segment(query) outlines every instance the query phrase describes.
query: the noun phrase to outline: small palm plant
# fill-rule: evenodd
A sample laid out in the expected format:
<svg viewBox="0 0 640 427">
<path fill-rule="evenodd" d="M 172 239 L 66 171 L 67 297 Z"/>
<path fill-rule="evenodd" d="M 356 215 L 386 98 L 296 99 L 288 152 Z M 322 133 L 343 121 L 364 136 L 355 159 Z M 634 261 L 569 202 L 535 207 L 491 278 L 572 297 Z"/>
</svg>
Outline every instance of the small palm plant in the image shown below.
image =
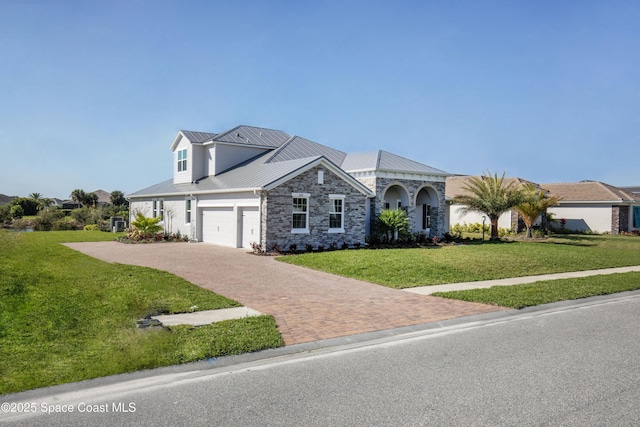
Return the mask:
<svg viewBox="0 0 640 427">
<path fill-rule="evenodd" d="M 155 235 L 163 230 L 163 227 L 159 223 L 162 219 L 161 217 L 149 218 L 138 212 L 134 221 L 131 222 L 133 229 L 131 233 L 130 232 L 130 237 L 134 239 L 144 239 L 153 238 Z"/>
<path fill-rule="evenodd" d="M 397 239 L 400 234 L 409 230 L 409 222 L 408 217 L 405 211 L 401 209 L 384 209 L 379 215 L 378 219 L 382 229 L 388 238 L 388 233 L 391 233 L 390 241 Z"/>
</svg>

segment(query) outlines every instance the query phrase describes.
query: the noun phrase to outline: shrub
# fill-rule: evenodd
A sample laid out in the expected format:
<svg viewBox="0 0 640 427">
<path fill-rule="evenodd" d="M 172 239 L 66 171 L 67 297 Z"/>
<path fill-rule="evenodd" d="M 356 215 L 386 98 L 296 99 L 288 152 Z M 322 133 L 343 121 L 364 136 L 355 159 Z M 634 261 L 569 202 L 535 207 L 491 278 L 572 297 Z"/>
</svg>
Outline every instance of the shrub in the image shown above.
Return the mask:
<svg viewBox="0 0 640 427">
<path fill-rule="evenodd" d="M 313 250 L 313 245 L 309 244 L 306 244 L 305 247 L 306 252 L 312 252 Z"/>
<path fill-rule="evenodd" d="M 290 244 L 289 249 L 290 252 L 295 253 L 297 249 L 297 244 L 293 243 L 294 244 Z"/>
<path fill-rule="evenodd" d="M 77 229 L 77 222 L 74 220 L 68 221 L 64 219 L 59 219 L 52 224 L 52 230 L 57 231 L 69 230 L 73 230 Z"/>
<path fill-rule="evenodd" d="M 337 242 L 331 242 L 329 246 L 329 250 L 332 251 L 334 251 L 338 249 L 338 245 Z"/>
<path fill-rule="evenodd" d="M 407 231 L 409 227 L 409 220 L 405 211 L 401 209 L 385 209 L 380 212 L 377 221 L 381 232 L 391 241 L 398 238 L 402 233 Z"/>
<path fill-rule="evenodd" d="M 10 210 L 10 214 L 12 218 L 21 219 L 24 215 L 24 210 L 21 205 L 13 205 Z"/>
<path fill-rule="evenodd" d="M 254 254 L 262 254 L 263 252 L 262 245 L 256 242 L 251 242 L 250 245 L 252 248 Z"/>
<path fill-rule="evenodd" d="M 349 244 L 345 242 L 343 242 L 341 246 L 341 249 L 344 250 L 350 249 L 349 248 Z"/>
<path fill-rule="evenodd" d="M 164 236 L 162 232 L 162 228 L 159 224 L 162 218 L 160 217 L 150 218 L 146 217 L 141 213 L 137 213 L 135 220 L 131 222 L 132 230 L 128 236 L 134 240 L 149 239 L 154 237 L 158 240 L 162 240 Z"/>
<path fill-rule="evenodd" d="M 96 224 L 88 224 L 83 227 L 83 230 L 88 231 L 98 231 L 100 227 Z"/>
<path fill-rule="evenodd" d="M 282 247 L 277 244 L 273 244 L 271 248 L 272 251 L 278 254 L 281 254 L 282 252 Z"/>
</svg>

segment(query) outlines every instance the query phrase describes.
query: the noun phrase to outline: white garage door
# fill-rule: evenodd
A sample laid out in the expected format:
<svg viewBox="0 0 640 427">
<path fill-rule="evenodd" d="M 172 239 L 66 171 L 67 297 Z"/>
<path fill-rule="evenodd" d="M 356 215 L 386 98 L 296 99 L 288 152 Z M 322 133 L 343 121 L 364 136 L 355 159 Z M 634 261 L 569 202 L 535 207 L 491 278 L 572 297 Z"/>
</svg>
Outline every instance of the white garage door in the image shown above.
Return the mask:
<svg viewBox="0 0 640 427">
<path fill-rule="evenodd" d="M 251 248 L 251 243 L 253 242 L 260 243 L 259 226 L 259 213 L 257 207 L 249 207 L 247 208 L 243 208 L 241 225 L 242 229 L 242 247 L 247 248 Z"/>
<path fill-rule="evenodd" d="M 202 238 L 203 242 L 211 243 L 226 246 L 236 247 L 236 238 L 235 217 L 233 208 L 203 208 L 202 213 Z"/>
</svg>

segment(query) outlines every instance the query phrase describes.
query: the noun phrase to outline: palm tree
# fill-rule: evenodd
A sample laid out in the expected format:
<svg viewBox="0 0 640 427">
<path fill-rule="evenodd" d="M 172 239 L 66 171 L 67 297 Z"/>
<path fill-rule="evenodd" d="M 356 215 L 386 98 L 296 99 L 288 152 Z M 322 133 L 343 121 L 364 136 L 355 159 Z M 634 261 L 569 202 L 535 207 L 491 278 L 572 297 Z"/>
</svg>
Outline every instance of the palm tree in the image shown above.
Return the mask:
<svg viewBox="0 0 640 427">
<path fill-rule="evenodd" d="M 471 212 L 476 212 L 484 214 L 490 219 L 491 227 L 491 240 L 499 240 L 498 227 L 498 220 L 500 216 L 522 202 L 522 192 L 516 186 L 515 182 L 505 183 L 505 173 L 499 178 L 496 173 L 492 176 L 488 170 L 487 173 L 479 177 L 470 177 L 462 188 L 467 193 L 454 197 L 453 203 L 462 205 L 460 211 L 464 214 Z"/>
<path fill-rule="evenodd" d="M 80 189 L 76 189 L 72 191 L 70 195 L 71 199 L 75 202 L 80 206 L 81 206 L 85 203 L 86 197 L 84 190 Z"/>
<path fill-rule="evenodd" d="M 526 238 L 531 238 L 531 228 L 538 217 L 546 211 L 550 207 L 557 205 L 560 199 L 554 196 L 546 196 L 545 192 L 538 189 L 532 184 L 526 184 L 522 192 L 524 200 L 518 205 L 514 207 L 520 214 L 526 226 Z"/>
</svg>

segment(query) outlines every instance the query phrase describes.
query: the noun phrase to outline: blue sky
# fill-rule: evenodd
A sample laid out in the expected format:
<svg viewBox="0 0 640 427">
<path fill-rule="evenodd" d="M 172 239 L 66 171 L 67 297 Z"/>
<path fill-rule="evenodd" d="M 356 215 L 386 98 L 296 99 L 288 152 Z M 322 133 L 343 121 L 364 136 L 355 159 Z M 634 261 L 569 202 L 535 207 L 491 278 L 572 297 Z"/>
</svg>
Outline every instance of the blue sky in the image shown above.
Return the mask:
<svg viewBox="0 0 640 427">
<path fill-rule="evenodd" d="M 640 184 L 640 2 L 631 1 L 332 1 L 105 1 L 0 0 L 0 148 L 0 194 L 21 195 L 38 192 L 47 197 L 67 198 L 73 189 L 133 192 L 172 177 L 172 159 L 169 147 L 179 129 L 219 132 L 241 124 L 280 129 L 350 153 L 383 149 L 452 173 L 477 174 L 489 170 L 542 183 L 598 180 L 619 186 Z"/>
</svg>

